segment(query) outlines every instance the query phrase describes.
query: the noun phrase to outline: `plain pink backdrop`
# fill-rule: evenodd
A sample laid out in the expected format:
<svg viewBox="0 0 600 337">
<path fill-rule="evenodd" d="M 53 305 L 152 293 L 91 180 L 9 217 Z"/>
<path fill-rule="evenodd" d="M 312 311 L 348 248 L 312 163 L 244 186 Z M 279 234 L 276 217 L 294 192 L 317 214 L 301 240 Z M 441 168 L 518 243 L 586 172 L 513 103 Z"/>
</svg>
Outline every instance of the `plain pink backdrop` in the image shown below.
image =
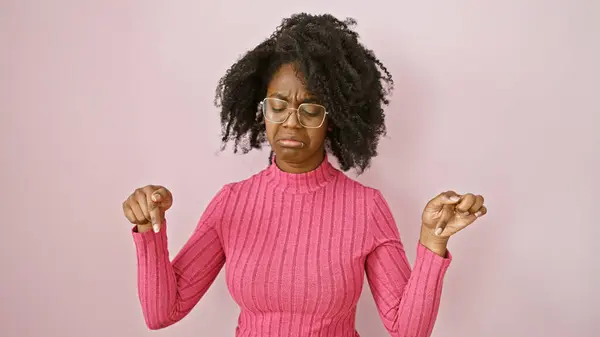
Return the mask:
<svg viewBox="0 0 600 337">
<path fill-rule="evenodd" d="M 357 179 L 382 190 L 393 209 L 411 262 L 414 258 L 421 211 L 426 201 L 445 189 L 485 194 L 490 215 L 450 240 L 455 259 L 446 277 L 440 313 L 434 332 L 435 337 L 567 336 L 598 337 L 600 266 L 598 257 L 599 229 L 600 152 L 599 63 L 600 1 L 327 1 L 280 2 L 267 0 L 242 2 L 170 1 L 6 1 L 0 1 L 0 142 L 2 166 L 0 178 L 0 214 L 3 223 L 0 238 L 0 336 L 7 337 L 128 336 L 233 336 L 238 312 L 221 275 L 188 318 L 167 329 L 150 333 L 145 326 L 137 297 L 135 253 L 129 225 L 122 214 L 121 203 L 137 186 L 160 183 L 171 189 L 175 197 L 169 233 L 171 255 L 175 254 L 190 234 L 209 199 L 224 183 L 245 178 L 266 166 L 268 151 L 241 156 L 219 151 L 220 141 L 219 111 L 212 105 L 216 81 L 239 55 L 267 37 L 284 16 L 300 11 L 356 17 L 362 40 L 385 62 L 397 82 L 388 115 L 389 132 L 371 169 Z M 366 337 L 387 336 L 366 288 L 358 312 L 358 331 Z"/>
</svg>

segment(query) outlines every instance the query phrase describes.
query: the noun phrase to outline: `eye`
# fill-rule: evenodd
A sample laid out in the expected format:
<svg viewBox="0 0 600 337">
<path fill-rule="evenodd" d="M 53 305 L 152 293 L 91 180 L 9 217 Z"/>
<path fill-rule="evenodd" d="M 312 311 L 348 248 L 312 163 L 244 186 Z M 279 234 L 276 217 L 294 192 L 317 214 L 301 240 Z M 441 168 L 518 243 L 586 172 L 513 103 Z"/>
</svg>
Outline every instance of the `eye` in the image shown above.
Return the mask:
<svg viewBox="0 0 600 337">
<path fill-rule="evenodd" d="M 278 99 L 274 98 L 270 98 L 266 100 L 266 105 L 268 110 L 275 112 L 281 112 L 285 111 L 288 107 L 288 103 L 285 101 Z"/>
<path fill-rule="evenodd" d="M 312 117 L 313 116 L 319 116 L 323 114 L 324 113 L 324 109 L 321 105 L 313 104 L 306 103 L 301 106 L 301 112 L 302 112 Z"/>
</svg>

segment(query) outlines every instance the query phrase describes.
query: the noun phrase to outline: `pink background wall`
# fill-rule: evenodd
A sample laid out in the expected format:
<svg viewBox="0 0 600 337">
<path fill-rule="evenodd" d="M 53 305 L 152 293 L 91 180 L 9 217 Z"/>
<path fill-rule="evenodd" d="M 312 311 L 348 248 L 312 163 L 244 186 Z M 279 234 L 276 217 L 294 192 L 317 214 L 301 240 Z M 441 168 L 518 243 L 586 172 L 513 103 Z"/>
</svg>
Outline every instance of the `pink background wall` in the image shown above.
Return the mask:
<svg viewBox="0 0 600 337">
<path fill-rule="evenodd" d="M 145 327 L 137 298 L 135 255 L 128 224 L 121 211 L 121 203 L 136 186 L 162 183 L 173 191 L 176 201 L 170 214 L 170 246 L 172 255 L 183 245 L 211 196 L 222 184 L 247 177 L 267 165 L 267 151 L 238 157 L 227 152 L 217 155 L 220 143 L 217 109 L 211 106 L 216 82 L 238 55 L 267 37 L 283 16 L 297 11 L 324 12 L 357 18 L 363 41 L 378 54 L 395 76 L 397 87 L 388 113 L 389 137 L 381 142 L 381 155 L 359 180 L 381 189 L 391 204 L 411 260 L 418 237 L 420 212 L 426 201 L 442 190 L 472 191 L 486 195 L 490 215 L 452 240 L 450 248 L 456 258 L 447 275 L 439 318 L 434 333 L 436 337 L 548 336 L 598 336 L 600 285 L 598 194 L 600 187 L 599 30 L 599 1 L 330 1 L 325 6 L 314 0 L 298 2 L 256 1 L 240 4 L 199 1 L 6 1 L 0 1 L 0 145 L 2 166 L 0 200 L 2 224 L 0 239 L 0 335 L 4 337 L 127 336 L 232 336 L 238 312 L 221 276 L 189 317 L 172 327 L 152 334 Z M 358 330 L 366 337 L 386 336 L 366 288 L 358 312 Z"/>
</svg>

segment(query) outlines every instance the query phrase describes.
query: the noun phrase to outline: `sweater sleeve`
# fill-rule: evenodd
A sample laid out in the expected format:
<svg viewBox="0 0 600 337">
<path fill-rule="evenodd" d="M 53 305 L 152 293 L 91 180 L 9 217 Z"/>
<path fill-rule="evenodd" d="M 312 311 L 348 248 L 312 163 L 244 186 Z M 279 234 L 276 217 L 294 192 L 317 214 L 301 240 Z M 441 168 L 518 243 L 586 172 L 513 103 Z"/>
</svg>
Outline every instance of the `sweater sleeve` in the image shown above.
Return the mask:
<svg viewBox="0 0 600 337">
<path fill-rule="evenodd" d="M 452 258 L 449 252 L 445 258 L 434 253 L 419 243 L 417 247 L 416 261 L 412 270 L 408 261 L 400 238 L 398 229 L 387 202 L 379 191 L 375 191 L 371 209 L 370 226 L 373 237 L 373 247 L 367 257 L 366 268 L 367 278 L 380 316 L 391 337 L 427 337 L 431 335 L 438 311 L 442 289 L 443 278 Z"/>
<path fill-rule="evenodd" d="M 219 230 L 224 208 L 224 200 L 228 190 L 224 187 L 211 201 L 202 215 L 193 233 L 171 263 L 169 256 L 166 231 L 167 224 L 165 220 L 158 234 L 151 231 L 140 233 L 134 229 L 132 233 L 136 248 L 137 256 L 138 282 L 138 294 L 145 321 L 148 327 L 153 330 L 164 328 L 177 322 L 186 316 L 204 295 L 219 273 L 225 262 L 225 256 L 219 235 Z"/>
</svg>

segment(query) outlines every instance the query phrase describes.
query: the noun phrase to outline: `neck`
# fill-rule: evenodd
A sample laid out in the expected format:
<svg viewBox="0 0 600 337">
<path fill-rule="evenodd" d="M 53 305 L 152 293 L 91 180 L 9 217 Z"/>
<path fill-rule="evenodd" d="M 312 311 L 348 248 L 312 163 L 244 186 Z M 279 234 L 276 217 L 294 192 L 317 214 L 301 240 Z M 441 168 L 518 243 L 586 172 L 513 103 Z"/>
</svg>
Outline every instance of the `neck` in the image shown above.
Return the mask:
<svg viewBox="0 0 600 337">
<path fill-rule="evenodd" d="M 311 165 L 289 165 L 290 163 L 281 160 L 275 155 L 274 160 L 265 173 L 268 178 L 269 183 L 278 188 L 283 188 L 285 192 L 294 193 L 306 193 L 318 190 L 326 185 L 335 179 L 341 173 L 329 163 L 327 155 L 323 152 L 318 158 L 322 158 L 321 161 L 316 161 Z M 284 166 L 287 170 L 282 169 L 281 166 Z"/>
<path fill-rule="evenodd" d="M 278 158 L 280 157 L 275 156 L 275 163 L 279 169 L 285 172 L 290 173 L 298 174 L 305 173 L 312 171 L 319 167 L 323 161 L 325 156 L 324 151 L 318 151 L 317 153 L 308 159 L 300 163 L 289 162 Z"/>
</svg>

